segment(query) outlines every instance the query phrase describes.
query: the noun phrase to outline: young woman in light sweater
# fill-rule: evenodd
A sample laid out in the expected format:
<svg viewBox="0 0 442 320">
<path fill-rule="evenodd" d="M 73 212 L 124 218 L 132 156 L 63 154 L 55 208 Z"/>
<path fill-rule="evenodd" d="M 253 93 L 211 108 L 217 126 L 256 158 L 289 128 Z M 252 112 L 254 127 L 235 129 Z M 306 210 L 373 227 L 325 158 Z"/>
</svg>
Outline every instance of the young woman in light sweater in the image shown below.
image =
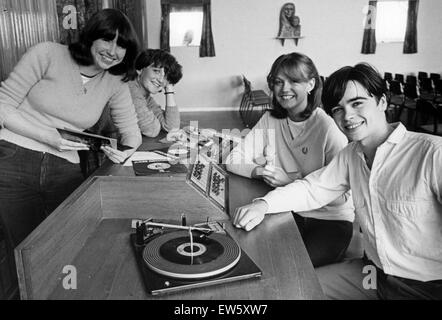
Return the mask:
<svg viewBox="0 0 442 320">
<path fill-rule="evenodd" d="M 129 19 L 117 9 L 106 9 L 95 14 L 87 23 L 80 36 L 79 41 L 68 46 L 48 42 L 38 44 L 27 51 L 6 80 L 0 86 L 0 221 L 4 228 L 9 245 L 14 248 L 84 180 L 80 170 L 78 151 L 88 149 L 86 145 L 66 140 L 61 137 L 56 128 L 67 128 L 81 131 L 92 126 L 99 118 L 106 104 L 110 106 L 112 116 L 121 136 L 121 144 L 126 146 L 125 151 L 104 147 L 103 151 L 113 162 L 120 163 L 133 153 L 141 142 L 141 135 L 138 128 L 136 115 L 127 83 L 136 75 L 134 64 L 138 48 L 138 42 Z"/>
<path fill-rule="evenodd" d="M 150 137 L 155 137 L 160 133 L 161 129 L 167 132 L 180 128 L 180 114 L 175 99 L 175 90 L 174 85 L 179 82 L 182 77 L 182 67 L 170 53 L 160 49 L 148 49 L 141 52 L 136 60 L 136 67 L 138 74 L 137 78 L 129 83 L 132 98 L 134 103 L 138 118 L 138 124 L 143 135 Z M 151 96 L 164 91 L 165 99 L 165 111 Z"/>
<path fill-rule="evenodd" d="M 175 94 L 174 85 L 179 82 L 182 77 L 182 67 L 170 53 L 160 49 L 146 49 L 139 53 L 135 63 L 137 74 L 136 78 L 128 83 L 132 100 L 134 104 L 138 120 L 138 125 L 142 134 L 148 137 L 157 137 L 162 129 L 167 132 L 180 128 L 180 114 L 175 99 Z M 98 122 L 92 127 L 88 129 L 88 132 L 105 136 L 118 138 L 118 131 L 114 124 L 108 107 L 106 107 L 103 112 Z M 102 164 L 104 157 L 101 152 L 89 151 L 80 152 L 82 168 L 84 175 L 88 176 L 94 172 Z M 152 96 L 164 90 L 165 99 L 165 110 L 154 100 Z"/>
<path fill-rule="evenodd" d="M 284 186 L 328 164 L 335 155 L 346 146 L 347 140 L 332 120 L 320 107 L 322 86 L 317 69 L 310 58 L 299 53 L 281 55 L 273 64 L 267 79 L 269 87 L 273 95 L 272 103 L 274 108 L 269 112 L 265 113 L 240 145 L 236 146 L 227 159 L 227 170 L 242 176 L 264 180 L 267 184 L 275 188 Z M 342 258 L 351 240 L 353 227 L 354 211 L 349 193 L 315 212 L 320 212 L 322 219 L 310 218 L 313 212 L 298 212 L 293 214 L 311 259 L 315 267 L 336 262 Z"/>
</svg>

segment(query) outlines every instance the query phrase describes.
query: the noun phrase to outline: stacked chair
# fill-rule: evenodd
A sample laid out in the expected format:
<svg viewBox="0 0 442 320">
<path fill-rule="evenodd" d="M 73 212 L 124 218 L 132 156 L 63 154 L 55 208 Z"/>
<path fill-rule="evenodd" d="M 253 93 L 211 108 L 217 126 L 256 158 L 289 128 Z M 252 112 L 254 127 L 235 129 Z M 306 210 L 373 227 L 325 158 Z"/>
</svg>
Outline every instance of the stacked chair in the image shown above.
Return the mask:
<svg viewBox="0 0 442 320">
<path fill-rule="evenodd" d="M 437 73 L 430 73 L 419 71 L 417 75 L 406 75 L 398 73 L 394 74 L 387 72 L 384 73 L 384 81 L 387 91 L 387 100 L 388 104 L 387 113 L 387 118 L 389 122 L 396 122 L 405 116 L 406 120 L 404 121 L 409 129 L 438 134 L 437 127 L 434 123 L 428 124 L 428 119 L 436 121 L 441 121 L 440 116 L 442 105 L 442 84 L 441 75 Z M 432 105 L 431 109 L 426 102 L 428 102 Z"/>
<path fill-rule="evenodd" d="M 394 79 L 394 80 L 398 81 L 403 84 L 404 84 L 404 75 L 402 74 L 396 73 Z"/>
<path fill-rule="evenodd" d="M 439 79 L 434 82 L 434 97 L 433 101 L 437 106 L 439 109 L 442 108 L 442 79 Z"/>
<path fill-rule="evenodd" d="M 415 128 L 417 131 L 437 135 L 442 137 L 442 109 L 429 100 L 419 98 L 416 102 L 416 107 Z"/>
<path fill-rule="evenodd" d="M 438 73 L 430 73 L 430 79 L 434 80 L 433 81 L 433 82 L 437 80 L 440 80 L 441 79 L 441 75 Z"/>
<path fill-rule="evenodd" d="M 424 85 L 424 82 L 426 82 L 428 78 L 429 80 L 428 73 L 426 72 L 419 71 L 418 74 L 418 82 L 419 86 L 421 89 L 421 91 Z"/>
<path fill-rule="evenodd" d="M 417 82 L 417 77 L 412 75 L 407 75 L 406 78 L 405 83 L 413 84 L 417 86 L 418 80 Z"/>
<path fill-rule="evenodd" d="M 424 78 L 420 80 L 420 92 L 421 98 L 427 99 L 428 100 L 432 100 L 434 97 L 434 92 L 433 81 L 429 78 Z"/>
<path fill-rule="evenodd" d="M 416 78 L 414 76 L 414 81 L 409 82 L 405 82 L 404 87 L 404 97 L 403 104 L 402 108 L 407 110 L 407 126 L 412 128 L 414 125 L 413 117 L 415 117 L 416 107 L 416 102 L 419 97 L 419 90 L 417 84 Z"/>
<path fill-rule="evenodd" d="M 384 78 L 387 88 L 387 101 L 388 105 L 387 110 L 387 118 L 388 122 L 395 122 L 399 121 L 403 109 L 404 99 L 404 92 L 403 86 L 399 81 L 395 80 L 385 80 Z"/>
<path fill-rule="evenodd" d="M 390 83 L 393 79 L 392 73 L 388 72 L 385 72 L 384 75 L 384 84 L 387 91 L 388 93 L 390 89 Z M 389 99 L 389 96 L 387 96 L 387 99 Z"/>
<path fill-rule="evenodd" d="M 392 73 L 388 72 L 385 72 L 384 75 L 384 80 L 389 81 L 393 80 L 393 78 Z"/>
<path fill-rule="evenodd" d="M 428 78 L 428 73 L 426 72 L 419 71 L 418 74 L 418 79 L 420 80 L 426 78 Z"/>
<path fill-rule="evenodd" d="M 243 74 L 242 76 L 244 87 L 244 91 L 240 105 L 240 115 L 244 125 L 248 128 L 253 127 L 259 119 L 266 111 L 270 109 L 271 100 L 268 94 L 261 90 L 253 90 L 251 83 Z"/>
</svg>

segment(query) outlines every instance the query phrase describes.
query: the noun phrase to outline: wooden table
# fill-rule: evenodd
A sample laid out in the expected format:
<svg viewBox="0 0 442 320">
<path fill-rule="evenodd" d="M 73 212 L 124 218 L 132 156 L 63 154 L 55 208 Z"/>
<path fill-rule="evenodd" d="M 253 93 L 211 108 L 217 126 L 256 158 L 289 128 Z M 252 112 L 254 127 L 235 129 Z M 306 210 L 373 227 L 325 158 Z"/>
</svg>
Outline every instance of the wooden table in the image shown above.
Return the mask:
<svg viewBox="0 0 442 320">
<path fill-rule="evenodd" d="M 237 229 L 232 226 L 227 215 L 216 208 L 188 185 L 183 177 L 135 177 L 132 168 L 107 163 L 79 188 L 24 241 L 15 249 L 21 295 L 22 299 L 189 299 L 194 300 L 221 299 L 271 299 L 283 300 L 294 299 L 324 299 L 323 293 L 291 213 L 285 213 L 269 216 L 260 225 L 250 232 Z M 252 279 L 213 286 L 157 297 L 147 295 L 129 240 L 131 218 L 150 217 L 172 219 L 178 217 L 181 211 L 185 211 L 189 224 L 204 221 L 208 215 L 214 220 L 225 221 L 227 230 L 264 273 L 260 279 Z M 269 188 L 264 183 L 230 174 L 229 206 L 231 211 L 268 192 Z M 62 283 L 67 274 L 62 272 L 66 265 L 75 266 L 77 273 L 77 290 L 65 290 Z M 146 150 L 164 147 L 155 140 L 145 138 L 141 150 Z"/>
</svg>

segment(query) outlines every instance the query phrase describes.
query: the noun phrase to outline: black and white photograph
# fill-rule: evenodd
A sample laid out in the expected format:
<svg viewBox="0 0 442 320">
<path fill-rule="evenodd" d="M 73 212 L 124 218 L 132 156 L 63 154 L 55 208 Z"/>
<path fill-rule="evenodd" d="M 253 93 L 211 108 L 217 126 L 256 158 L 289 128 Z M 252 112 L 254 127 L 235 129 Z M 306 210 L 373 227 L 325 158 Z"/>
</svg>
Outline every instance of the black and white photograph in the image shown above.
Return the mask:
<svg viewBox="0 0 442 320">
<path fill-rule="evenodd" d="M 166 319 L 244 317 L 275 319 L 296 308 L 289 303 L 307 301 L 442 300 L 442 0 L 0 0 L 0 300 L 126 300 L 151 301 L 145 308 L 163 313 Z"/>
</svg>

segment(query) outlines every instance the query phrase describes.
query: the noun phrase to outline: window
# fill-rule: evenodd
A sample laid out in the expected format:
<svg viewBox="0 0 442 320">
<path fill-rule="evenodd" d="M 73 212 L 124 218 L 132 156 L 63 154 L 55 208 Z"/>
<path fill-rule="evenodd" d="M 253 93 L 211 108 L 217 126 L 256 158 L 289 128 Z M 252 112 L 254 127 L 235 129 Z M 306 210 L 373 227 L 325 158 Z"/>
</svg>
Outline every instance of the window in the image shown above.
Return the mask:
<svg viewBox="0 0 442 320">
<path fill-rule="evenodd" d="M 179 11 L 170 13 L 170 47 L 185 46 L 199 46 L 201 41 L 202 28 L 203 20 L 203 12 L 202 7 L 198 7 L 200 8 L 195 8 L 191 11 Z"/>
<path fill-rule="evenodd" d="M 162 14 L 161 23 L 160 48 L 169 52 L 171 46 L 199 46 L 199 57 L 215 57 L 215 52 L 214 39 L 213 39 L 211 23 L 211 0 L 161 0 L 161 10 Z"/>
<path fill-rule="evenodd" d="M 403 42 L 405 38 L 405 34 L 407 21 L 408 1 L 378 1 L 377 5 L 376 20 L 376 43 L 387 42 Z"/>
</svg>

